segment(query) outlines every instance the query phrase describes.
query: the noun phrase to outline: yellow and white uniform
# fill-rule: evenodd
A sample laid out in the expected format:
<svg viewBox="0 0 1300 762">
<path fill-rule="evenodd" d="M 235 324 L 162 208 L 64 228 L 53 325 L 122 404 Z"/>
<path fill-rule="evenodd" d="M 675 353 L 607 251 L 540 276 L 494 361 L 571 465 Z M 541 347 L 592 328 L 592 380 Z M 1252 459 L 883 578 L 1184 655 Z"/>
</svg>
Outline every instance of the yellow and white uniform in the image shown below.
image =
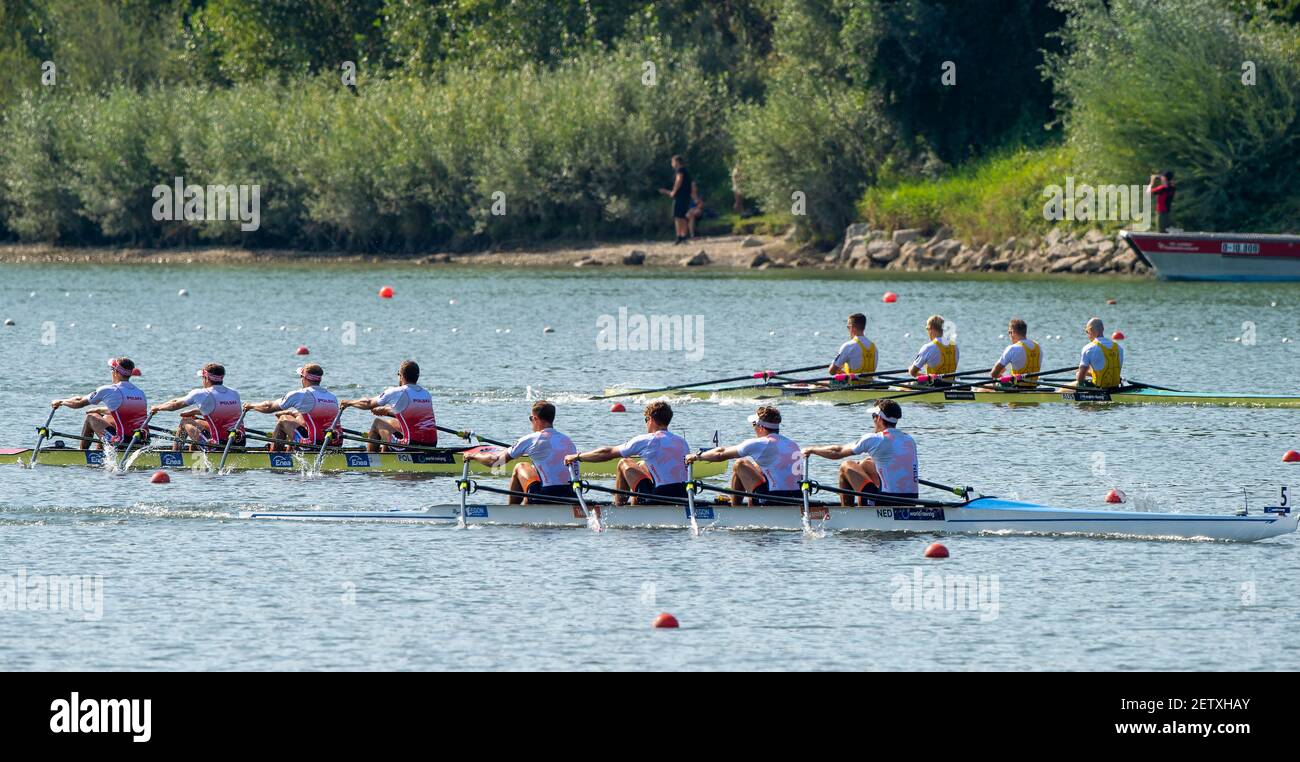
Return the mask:
<svg viewBox="0 0 1300 762">
<path fill-rule="evenodd" d="M 840 367 L 840 372 L 856 374 L 869 374 L 875 372 L 877 365 L 877 350 L 874 343 L 862 337 L 853 337 L 841 346 L 832 364 Z"/>
<path fill-rule="evenodd" d="M 1090 380 L 1095 387 L 1109 388 L 1120 386 L 1124 352 L 1123 348 L 1119 343 L 1104 337 L 1099 337 L 1086 344 L 1082 350 L 1080 364 L 1088 366 L 1090 370 Z"/>
<path fill-rule="evenodd" d="M 1004 373 L 1011 375 L 1019 374 L 1024 375 L 1038 373 L 1041 369 L 1041 345 L 1027 338 L 1011 344 L 1005 348 L 997 363 L 1004 367 Z M 1026 386 L 1037 386 L 1037 379 L 1026 379 L 1017 383 Z"/>
<path fill-rule="evenodd" d="M 922 346 L 912 363 L 911 368 L 932 375 L 950 375 L 955 373 L 958 366 L 959 354 L 956 342 L 941 337 L 931 340 Z"/>
</svg>

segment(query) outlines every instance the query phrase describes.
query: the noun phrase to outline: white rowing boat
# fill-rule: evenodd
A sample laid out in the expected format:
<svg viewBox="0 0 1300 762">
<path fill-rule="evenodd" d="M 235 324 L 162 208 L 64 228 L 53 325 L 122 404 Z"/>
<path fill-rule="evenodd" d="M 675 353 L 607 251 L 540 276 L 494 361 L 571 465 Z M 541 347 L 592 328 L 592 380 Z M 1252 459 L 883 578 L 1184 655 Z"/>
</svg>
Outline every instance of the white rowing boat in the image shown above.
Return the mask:
<svg viewBox="0 0 1300 762">
<path fill-rule="evenodd" d="M 814 530 L 871 532 L 1057 534 L 1212 540 L 1250 542 L 1295 532 L 1300 515 L 1285 506 L 1268 508 L 1259 515 L 1225 515 L 1054 508 L 991 497 L 979 497 L 965 503 L 900 507 L 867 507 L 811 506 L 808 521 Z M 418 511 L 359 512 L 319 511 L 241 511 L 240 518 L 289 521 L 396 522 L 450 524 L 468 524 L 588 527 L 588 520 L 580 506 L 466 504 L 445 504 Z M 799 507 L 736 507 L 697 503 L 694 514 L 701 527 L 764 530 L 804 530 L 803 516 Z M 690 516 L 685 506 L 588 506 L 599 514 L 600 524 L 608 528 L 690 528 Z"/>
</svg>

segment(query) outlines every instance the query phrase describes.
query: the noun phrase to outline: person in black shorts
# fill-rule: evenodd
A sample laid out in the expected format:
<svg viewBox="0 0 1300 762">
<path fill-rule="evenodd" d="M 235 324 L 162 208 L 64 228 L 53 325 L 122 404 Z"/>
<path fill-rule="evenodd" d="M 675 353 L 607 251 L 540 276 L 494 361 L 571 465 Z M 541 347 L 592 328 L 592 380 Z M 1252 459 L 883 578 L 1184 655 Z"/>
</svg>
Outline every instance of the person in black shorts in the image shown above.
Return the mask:
<svg viewBox="0 0 1300 762">
<path fill-rule="evenodd" d="M 680 155 L 674 155 L 671 161 L 675 174 L 674 184 L 671 189 L 665 188 L 660 189 L 661 193 L 672 198 L 673 202 L 673 213 L 676 235 L 675 245 L 688 241 L 690 225 L 688 215 L 692 206 L 692 197 L 693 179 L 686 167 L 685 159 Z"/>
</svg>

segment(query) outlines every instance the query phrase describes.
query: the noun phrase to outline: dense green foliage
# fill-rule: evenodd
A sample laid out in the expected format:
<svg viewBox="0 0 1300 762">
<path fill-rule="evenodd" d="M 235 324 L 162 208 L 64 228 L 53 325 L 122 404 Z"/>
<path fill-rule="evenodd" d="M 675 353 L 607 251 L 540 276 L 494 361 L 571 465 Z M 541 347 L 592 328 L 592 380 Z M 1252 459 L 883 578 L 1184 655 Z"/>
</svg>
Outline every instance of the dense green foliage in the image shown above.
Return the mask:
<svg viewBox="0 0 1300 762">
<path fill-rule="evenodd" d="M 1037 229 L 1042 187 L 1072 173 L 1102 182 L 1143 183 L 1153 168 L 1179 172 L 1178 223 L 1184 226 L 1278 229 L 1295 224 L 1300 196 L 1286 184 L 1300 149 L 1299 0 L 561 0 L 0 0 L 0 237 L 78 243 L 111 242 L 166 245 L 209 241 L 390 251 L 560 236 L 606 236 L 667 230 L 668 157 L 685 153 L 712 207 L 729 207 L 729 169 L 740 167 L 744 192 L 761 207 L 765 227 L 784 218 L 814 240 L 831 241 L 857 219 L 901 226 L 949 224 L 966 235 L 990 238 Z M 262 229 L 245 235 L 234 224 L 160 225 L 151 217 L 153 187 L 180 175 L 193 183 L 261 185 Z M 1257 84 L 1239 85 L 1243 60 L 1257 64 Z M 342 80 L 348 63 L 356 66 L 356 85 Z M 41 77 L 51 63 L 57 76 L 52 86 Z M 504 199 L 506 215 L 493 214 L 493 201 Z"/>
</svg>

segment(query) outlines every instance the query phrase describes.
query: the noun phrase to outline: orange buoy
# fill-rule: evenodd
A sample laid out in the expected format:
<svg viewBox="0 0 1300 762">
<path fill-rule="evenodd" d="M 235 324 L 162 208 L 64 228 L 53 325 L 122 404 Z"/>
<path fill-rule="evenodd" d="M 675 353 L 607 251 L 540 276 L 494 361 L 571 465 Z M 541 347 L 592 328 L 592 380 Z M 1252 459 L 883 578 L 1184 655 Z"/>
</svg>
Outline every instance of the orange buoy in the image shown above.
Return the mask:
<svg viewBox="0 0 1300 762">
<path fill-rule="evenodd" d="M 1105 495 L 1105 502 L 1110 503 L 1124 503 L 1126 496 L 1124 492 L 1118 489 L 1112 489 Z"/>
<path fill-rule="evenodd" d="M 134 377 L 138 377 L 142 376 L 142 371 L 138 367 L 132 369 L 131 375 Z"/>
<path fill-rule="evenodd" d="M 625 406 L 621 403 L 616 402 L 611 405 L 610 412 L 613 413 L 621 413 L 626 412 Z"/>
<path fill-rule="evenodd" d="M 309 349 L 304 345 L 298 347 L 295 354 L 301 356 L 310 354 Z"/>
<path fill-rule="evenodd" d="M 885 293 L 882 297 L 882 301 L 885 303 L 895 303 L 898 299 L 898 295 L 894 292 L 890 291 Z"/>
<path fill-rule="evenodd" d="M 1124 332 L 1116 330 L 1111 336 L 1112 340 L 1117 341 L 1123 340 L 1126 338 Z"/>
<path fill-rule="evenodd" d="M 943 544 L 936 542 L 927 546 L 924 552 L 924 556 L 927 558 L 949 558 L 949 551 Z"/>
<path fill-rule="evenodd" d="M 166 484 L 170 483 L 170 477 L 167 472 L 160 470 L 153 473 L 150 481 L 154 484 Z"/>
<path fill-rule="evenodd" d="M 390 286 L 385 285 L 381 288 L 378 293 L 381 298 L 385 299 L 389 299 L 393 298 L 394 294 L 394 289 Z"/>
<path fill-rule="evenodd" d="M 679 628 L 679 623 L 674 615 L 664 612 L 657 615 L 652 624 L 653 628 Z"/>
<path fill-rule="evenodd" d="M 1282 461 L 1286 463 L 1293 463 L 1300 462 L 1300 453 L 1295 450 L 1288 450 L 1283 456 Z"/>
</svg>

